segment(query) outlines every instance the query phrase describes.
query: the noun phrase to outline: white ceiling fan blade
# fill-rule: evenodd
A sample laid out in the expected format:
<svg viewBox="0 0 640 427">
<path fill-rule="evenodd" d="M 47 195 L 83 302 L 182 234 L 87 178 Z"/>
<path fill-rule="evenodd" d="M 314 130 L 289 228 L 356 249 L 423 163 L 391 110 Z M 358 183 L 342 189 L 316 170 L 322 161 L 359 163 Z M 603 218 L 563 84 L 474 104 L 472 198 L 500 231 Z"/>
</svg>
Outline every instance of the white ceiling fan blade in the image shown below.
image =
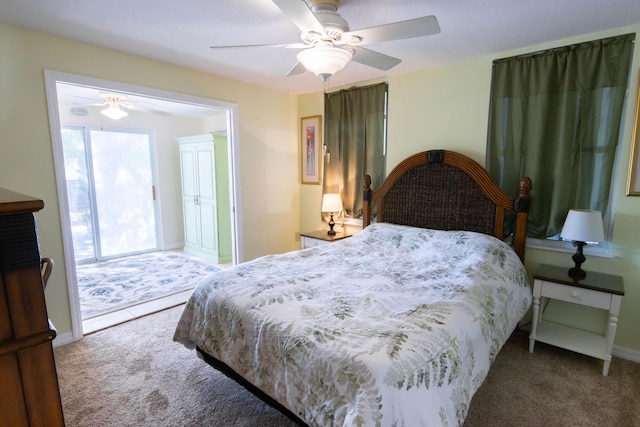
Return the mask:
<svg viewBox="0 0 640 427">
<path fill-rule="evenodd" d="M 211 49 L 216 49 L 239 48 L 246 48 L 265 47 L 269 48 L 274 47 L 283 47 L 287 48 L 292 47 L 296 47 L 299 45 L 302 47 L 306 47 L 308 46 L 301 43 L 294 43 L 290 44 L 262 44 L 240 45 L 232 45 L 214 46 L 210 46 Z"/>
<path fill-rule="evenodd" d="M 346 43 L 351 43 L 349 40 L 354 36 L 362 40 L 354 44 L 364 44 L 425 36 L 441 33 L 437 19 L 434 15 L 422 17 L 363 29 L 342 34 L 342 40 Z"/>
<path fill-rule="evenodd" d="M 299 62 L 297 62 L 295 66 L 290 69 L 287 73 L 286 76 L 289 76 L 301 74 L 307 71 L 305 67 Z"/>
<path fill-rule="evenodd" d="M 81 100 L 88 101 L 94 101 L 95 103 L 95 98 L 91 97 L 84 96 L 80 96 L 72 94 L 70 94 L 67 96 L 74 98 L 83 99 Z"/>
<path fill-rule="evenodd" d="M 313 47 L 311 46 L 313 45 L 302 43 L 292 43 L 294 44 L 289 44 L 285 46 L 286 48 L 291 49 L 305 49 Z"/>
<path fill-rule="evenodd" d="M 137 101 L 136 104 L 130 102 L 122 101 L 117 105 L 120 107 L 131 111 L 135 111 L 143 113 L 150 113 L 163 115 L 170 116 L 171 114 L 167 112 L 162 111 L 151 108 L 155 105 L 151 102 L 145 101 Z M 138 105 L 141 103 L 147 104 L 148 106 Z"/>
<path fill-rule="evenodd" d="M 72 103 L 72 105 L 79 107 L 94 107 L 105 106 L 108 104 L 105 102 L 103 103 L 94 103 L 84 104 Z"/>
<path fill-rule="evenodd" d="M 367 49 L 357 46 L 349 46 L 353 51 L 352 60 L 356 62 L 382 70 L 386 71 L 401 63 L 400 59 Z"/>
<path fill-rule="evenodd" d="M 134 111 L 146 112 L 150 112 L 152 110 L 147 108 L 131 104 L 132 103 L 126 102 L 120 102 L 118 105 L 119 107 L 128 109 Z"/>
<path fill-rule="evenodd" d="M 305 1 L 301 0 L 272 0 L 289 18 L 303 33 L 310 32 L 316 32 L 326 37 L 326 33 L 322 25 L 310 9 Z"/>
</svg>

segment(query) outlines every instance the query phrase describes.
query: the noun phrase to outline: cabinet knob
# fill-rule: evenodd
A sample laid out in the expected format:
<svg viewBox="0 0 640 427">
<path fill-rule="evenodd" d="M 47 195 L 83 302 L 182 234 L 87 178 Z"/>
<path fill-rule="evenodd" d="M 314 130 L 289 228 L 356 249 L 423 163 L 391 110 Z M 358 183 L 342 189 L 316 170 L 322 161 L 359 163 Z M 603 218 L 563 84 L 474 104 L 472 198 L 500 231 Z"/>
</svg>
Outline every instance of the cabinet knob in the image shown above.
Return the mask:
<svg viewBox="0 0 640 427">
<path fill-rule="evenodd" d="M 574 298 L 578 298 L 579 297 L 579 293 L 574 291 L 575 292 L 573 292 L 569 295 Z"/>
</svg>

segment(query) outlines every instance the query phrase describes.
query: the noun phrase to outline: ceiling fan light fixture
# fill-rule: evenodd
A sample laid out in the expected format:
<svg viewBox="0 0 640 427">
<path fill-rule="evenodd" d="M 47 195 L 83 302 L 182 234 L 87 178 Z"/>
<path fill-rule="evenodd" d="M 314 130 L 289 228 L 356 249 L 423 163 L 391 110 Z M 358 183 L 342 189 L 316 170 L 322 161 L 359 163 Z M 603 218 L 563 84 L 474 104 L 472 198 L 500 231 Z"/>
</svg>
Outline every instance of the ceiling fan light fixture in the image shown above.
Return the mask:
<svg viewBox="0 0 640 427">
<path fill-rule="evenodd" d="M 297 56 L 298 61 L 309 71 L 320 77 L 324 80 L 343 69 L 352 58 L 352 53 L 348 50 L 331 46 L 315 46 L 315 47 L 301 51 Z"/>
<path fill-rule="evenodd" d="M 128 113 L 124 111 L 117 106 L 110 105 L 109 107 L 100 111 L 101 113 L 102 114 L 109 118 L 113 120 L 118 120 L 128 115 Z"/>
</svg>

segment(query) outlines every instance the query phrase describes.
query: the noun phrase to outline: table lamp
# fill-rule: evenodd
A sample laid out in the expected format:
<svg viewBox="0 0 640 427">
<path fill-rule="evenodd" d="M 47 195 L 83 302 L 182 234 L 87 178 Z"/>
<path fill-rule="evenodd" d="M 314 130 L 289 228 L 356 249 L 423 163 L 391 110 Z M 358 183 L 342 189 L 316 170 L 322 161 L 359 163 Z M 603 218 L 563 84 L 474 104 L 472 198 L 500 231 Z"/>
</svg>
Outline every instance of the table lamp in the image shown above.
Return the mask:
<svg viewBox="0 0 640 427">
<path fill-rule="evenodd" d="M 568 239 L 573 241 L 573 245 L 577 247 L 576 253 L 572 256 L 575 266 L 569 269 L 569 276 L 575 279 L 584 279 L 587 273 L 581 269 L 581 265 L 586 259 L 583 253 L 583 246 L 589 242 L 599 242 L 604 240 L 604 235 L 602 217 L 601 212 L 597 211 L 577 209 L 571 209 L 568 213 L 560 235 L 563 239 Z"/>
<path fill-rule="evenodd" d="M 336 231 L 333 230 L 335 223 L 333 217 L 334 213 L 339 213 L 342 209 L 342 203 L 339 194 L 335 193 L 327 193 L 323 195 L 321 211 L 326 212 L 330 214 L 330 220 L 328 224 L 330 228 L 327 234 L 330 235 L 335 235 Z"/>
</svg>

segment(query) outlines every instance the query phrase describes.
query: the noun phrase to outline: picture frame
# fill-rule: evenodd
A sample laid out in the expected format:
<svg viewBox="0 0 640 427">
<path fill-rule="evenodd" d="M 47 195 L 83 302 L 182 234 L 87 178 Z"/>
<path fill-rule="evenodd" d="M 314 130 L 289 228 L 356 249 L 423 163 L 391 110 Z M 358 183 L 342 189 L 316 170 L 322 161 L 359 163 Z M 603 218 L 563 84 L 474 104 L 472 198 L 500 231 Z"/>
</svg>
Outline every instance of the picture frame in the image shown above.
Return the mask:
<svg viewBox="0 0 640 427">
<path fill-rule="evenodd" d="M 640 126 L 640 72 L 638 80 L 639 81 L 637 97 L 634 123 L 630 157 L 629 171 L 627 183 L 627 196 L 640 196 Z"/>
<path fill-rule="evenodd" d="M 322 115 L 303 117 L 300 120 L 300 146 L 301 184 L 311 184 L 320 185 L 321 156 L 322 138 Z"/>
</svg>

